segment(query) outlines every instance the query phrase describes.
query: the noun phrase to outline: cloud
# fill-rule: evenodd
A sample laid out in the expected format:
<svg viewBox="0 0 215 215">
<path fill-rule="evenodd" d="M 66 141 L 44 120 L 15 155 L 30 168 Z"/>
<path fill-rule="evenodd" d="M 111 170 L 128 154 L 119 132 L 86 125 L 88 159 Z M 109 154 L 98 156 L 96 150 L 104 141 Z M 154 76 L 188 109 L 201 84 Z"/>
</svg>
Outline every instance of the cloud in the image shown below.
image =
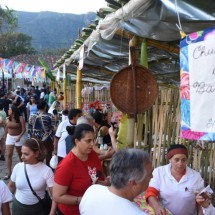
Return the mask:
<svg viewBox="0 0 215 215">
<path fill-rule="evenodd" d="M 34 12 L 47 11 L 51 11 L 65 13 L 71 13 L 78 14 L 85 13 L 91 11 L 96 12 L 99 8 L 107 6 L 107 3 L 103 0 L 0 0 L 0 4 L 2 7 L 7 6 L 11 9 L 19 11 L 27 11 Z"/>
</svg>

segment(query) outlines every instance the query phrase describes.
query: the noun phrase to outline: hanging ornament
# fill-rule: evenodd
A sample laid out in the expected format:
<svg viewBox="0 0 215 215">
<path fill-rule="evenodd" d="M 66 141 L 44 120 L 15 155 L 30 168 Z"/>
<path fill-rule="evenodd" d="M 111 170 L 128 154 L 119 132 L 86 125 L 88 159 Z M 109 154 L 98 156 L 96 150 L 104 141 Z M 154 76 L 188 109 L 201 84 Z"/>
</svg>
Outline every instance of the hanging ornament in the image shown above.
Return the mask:
<svg viewBox="0 0 215 215">
<path fill-rule="evenodd" d="M 56 78 L 57 81 L 61 80 L 60 79 L 60 69 L 58 67 Z"/>
<path fill-rule="evenodd" d="M 63 78 L 65 81 L 66 77 L 66 65 L 64 63 L 63 68 Z"/>
</svg>

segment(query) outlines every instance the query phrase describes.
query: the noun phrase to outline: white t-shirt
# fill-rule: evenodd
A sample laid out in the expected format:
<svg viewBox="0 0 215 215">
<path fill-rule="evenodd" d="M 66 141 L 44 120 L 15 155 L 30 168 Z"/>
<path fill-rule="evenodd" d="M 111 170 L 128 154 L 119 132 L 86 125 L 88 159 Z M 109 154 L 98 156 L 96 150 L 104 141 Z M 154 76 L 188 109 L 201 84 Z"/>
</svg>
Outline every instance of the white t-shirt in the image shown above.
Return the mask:
<svg viewBox="0 0 215 215">
<path fill-rule="evenodd" d="M 57 156 L 62 157 L 64 158 L 67 154 L 66 153 L 66 145 L 65 140 L 68 135 L 69 135 L 66 129 L 67 126 L 74 126 L 76 125 L 72 125 L 69 121 L 69 119 L 65 119 L 67 120 L 62 121 L 58 126 L 57 130 L 55 134 L 56 137 L 60 138 L 58 142 Z"/>
<path fill-rule="evenodd" d="M 124 198 L 118 196 L 109 191 L 108 187 L 100 185 L 93 185 L 88 188 L 83 197 L 81 201 L 79 206 L 80 214 L 83 215 L 146 215 L 135 203 L 128 200 Z"/>
<path fill-rule="evenodd" d="M 68 118 L 68 116 L 63 114 L 62 115 L 61 117 L 62 121 L 69 119 Z"/>
<path fill-rule="evenodd" d="M 176 180 L 171 174 L 170 167 L 171 169 L 171 164 L 167 164 L 169 165 L 162 166 L 154 169 L 153 174 L 153 178 L 150 180 L 149 187 L 153 187 L 159 191 L 159 200 L 165 208 L 167 208 L 172 214 L 177 215 L 197 215 L 197 210 L 194 192 L 197 191 L 202 190 L 204 186 L 204 182 L 202 178 L 198 172 L 186 166 L 186 173 L 178 183 Z"/>
<path fill-rule="evenodd" d="M 211 206 L 213 205 L 211 203 L 208 208 L 202 208 L 203 210 L 203 214 L 206 215 L 215 215 L 215 207 Z"/>
<path fill-rule="evenodd" d="M 37 162 L 39 163 L 33 165 L 27 164 L 26 163 L 26 168 L 29 179 L 32 187 L 39 197 L 42 199 L 44 198 L 45 194 L 46 187 L 53 187 L 54 179 L 54 175 L 50 167 L 41 162 Z M 23 162 L 16 164 L 12 172 L 11 179 L 16 185 L 16 189 L 15 198 L 20 202 L 23 204 L 30 205 L 38 203 L 38 199 L 34 196 L 29 186 L 25 175 L 24 168 L 24 162 Z"/>
<path fill-rule="evenodd" d="M 44 91 L 43 93 L 42 91 L 40 94 L 40 99 L 43 99 L 45 95 Z"/>
<path fill-rule="evenodd" d="M 3 181 L 0 181 L 0 215 L 2 215 L 1 208 L 3 203 L 9 202 L 12 201 L 13 197 L 12 198 L 12 193 L 11 193 L 6 185 Z"/>
</svg>

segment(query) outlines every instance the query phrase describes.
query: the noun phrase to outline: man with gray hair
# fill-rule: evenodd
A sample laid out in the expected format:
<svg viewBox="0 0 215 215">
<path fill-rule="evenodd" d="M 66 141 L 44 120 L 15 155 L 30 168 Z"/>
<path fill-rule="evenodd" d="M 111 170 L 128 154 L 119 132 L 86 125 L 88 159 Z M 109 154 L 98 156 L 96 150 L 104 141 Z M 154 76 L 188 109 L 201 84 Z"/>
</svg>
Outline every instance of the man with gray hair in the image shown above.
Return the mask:
<svg viewBox="0 0 215 215">
<path fill-rule="evenodd" d="M 90 115 L 84 115 L 80 117 L 77 119 L 77 125 L 82 124 L 88 124 L 92 126 L 93 126 L 93 117 Z"/>
<path fill-rule="evenodd" d="M 136 196 L 145 191 L 148 186 L 149 181 L 152 175 L 152 167 L 150 159 L 148 154 L 142 150 L 138 149 L 124 149 L 120 150 L 113 155 L 110 166 L 110 174 L 111 186 L 109 187 L 103 186 L 98 184 L 90 186 L 85 193 L 81 201 L 79 208 L 81 215 L 119 215 L 123 214 L 124 215 L 146 215 L 133 201 Z"/>
</svg>

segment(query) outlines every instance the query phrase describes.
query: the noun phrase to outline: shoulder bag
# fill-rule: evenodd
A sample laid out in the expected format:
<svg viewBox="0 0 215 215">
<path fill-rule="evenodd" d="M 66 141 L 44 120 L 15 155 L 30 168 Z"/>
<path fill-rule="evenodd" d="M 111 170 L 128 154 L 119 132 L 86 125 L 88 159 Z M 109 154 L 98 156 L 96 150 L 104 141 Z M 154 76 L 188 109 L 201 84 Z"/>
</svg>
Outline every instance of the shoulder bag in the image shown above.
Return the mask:
<svg viewBox="0 0 215 215">
<path fill-rule="evenodd" d="M 52 201 L 48 193 L 48 191 L 45 191 L 45 198 L 43 199 L 41 199 L 33 189 L 30 182 L 27 172 L 26 168 L 26 164 L 24 164 L 24 169 L 26 178 L 29 186 L 34 196 L 36 196 L 39 201 L 39 203 L 43 206 L 44 210 L 44 215 L 49 215 L 49 214 L 51 210 Z"/>
</svg>

